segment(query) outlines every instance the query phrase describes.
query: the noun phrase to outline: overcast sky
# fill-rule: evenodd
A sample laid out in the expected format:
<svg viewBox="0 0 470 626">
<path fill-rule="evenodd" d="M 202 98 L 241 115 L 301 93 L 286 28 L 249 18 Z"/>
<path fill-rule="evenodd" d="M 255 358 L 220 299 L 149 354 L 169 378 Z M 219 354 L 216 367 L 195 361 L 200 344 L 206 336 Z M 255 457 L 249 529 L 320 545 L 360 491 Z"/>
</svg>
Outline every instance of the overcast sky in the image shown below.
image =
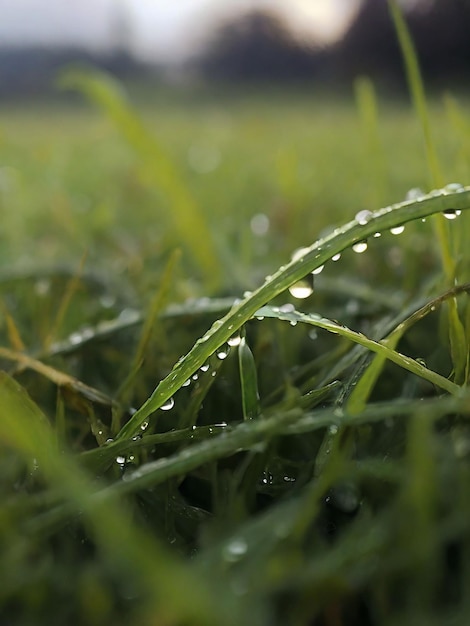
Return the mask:
<svg viewBox="0 0 470 626">
<path fill-rule="evenodd" d="M 123 24 L 127 25 L 127 36 L 130 47 L 139 55 L 166 60 L 184 55 L 206 35 L 208 27 L 222 17 L 251 8 L 271 8 L 279 10 L 300 34 L 325 40 L 339 35 L 356 10 L 359 0 L 0 0 L 0 45 L 11 44 L 19 45 L 64 43 L 108 48 L 124 30 Z"/>
</svg>

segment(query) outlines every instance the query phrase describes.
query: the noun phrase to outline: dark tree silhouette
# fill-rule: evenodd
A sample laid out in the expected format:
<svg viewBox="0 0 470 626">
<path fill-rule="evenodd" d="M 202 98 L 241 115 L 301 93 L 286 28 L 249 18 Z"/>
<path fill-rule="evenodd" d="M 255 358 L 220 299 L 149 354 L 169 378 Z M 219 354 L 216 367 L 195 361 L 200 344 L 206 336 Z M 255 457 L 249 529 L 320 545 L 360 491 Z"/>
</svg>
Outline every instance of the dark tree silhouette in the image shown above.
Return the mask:
<svg viewBox="0 0 470 626">
<path fill-rule="evenodd" d="M 261 80 L 300 79 L 311 78 L 318 70 L 320 66 L 319 58 L 313 49 L 302 46 L 293 36 L 281 18 L 273 12 L 254 11 L 245 14 L 241 17 L 225 23 L 219 28 L 203 54 L 197 61 L 197 66 L 206 77 L 231 80 Z"/>
<path fill-rule="evenodd" d="M 406 13 L 406 17 L 427 83 L 444 79 L 448 82 L 463 79 L 468 81 L 470 70 L 470 0 L 424 0 L 410 6 Z M 390 17 L 387 0 L 363 0 L 362 5 L 353 23 L 341 42 L 337 44 L 332 52 L 335 70 L 339 79 L 349 79 L 358 74 L 364 73 L 379 81 L 403 82 L 403 64 L 392 22 Z"/>
</svg>

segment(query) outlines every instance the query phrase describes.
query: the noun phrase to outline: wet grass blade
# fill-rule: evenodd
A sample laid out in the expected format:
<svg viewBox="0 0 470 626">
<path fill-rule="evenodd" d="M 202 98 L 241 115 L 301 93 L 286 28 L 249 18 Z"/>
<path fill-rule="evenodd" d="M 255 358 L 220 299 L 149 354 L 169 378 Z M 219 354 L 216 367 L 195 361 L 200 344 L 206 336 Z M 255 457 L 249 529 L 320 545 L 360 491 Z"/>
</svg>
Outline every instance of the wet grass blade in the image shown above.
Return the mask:
<svg viewBox="0 0 470 626">
<path fill-rule="evenodd" d="M 416 360 L 397 352 L 391 348 L 385 342 L 378 342 L 371 339 L 338 323 L 318 315 L 312 314 L 301 313 L 297 311 L 291 311 L 285 312 L 277 307 L 266 306 L 257 311 L 257 316 L 270 317 L 295 323 L 306 323 L 328 331 L 346 338 L 357 344 L 362 346 L 395 363 L 401 367 L 445 390 L 452 394 L 458 394 L 461 388 L 459 386 L 433 371 L 427 368 Z"/>
<path fill-rule="evenodd" d="M 288 265 L 283 266 L 250 295 L 237 304 L 221 319 L 216 321 L 203 337 L 198 340 L 190 352 L 178 362 L 170 373 L 157 387 L 148 399 L 133 416 L 116 437 L 121 439 L 131 437 L 139 432 L 140 426 L 147 418 L 172 397 L 182 384 L 204 364 L 208 358 L 265 305 L 271 300 L 318 267 L 325 264 L 333 256 L 374 234 L 403 224 L 407 222 L 451 209 L 464 210 L 470 208 L 470 192 L 467 187 L 457 192 L 448 192 L 445 188 L 437 194 L 424 196 L 418 200 L 406 202 L 381 209 L 373 213 L 366 225 L 354 220 L 313 244 L 302 257 L 291 261 Z M 438 385 L 453 391 L 458 387 L 440 376 Z M 418 375 L 429 376 L 429 371 L 414 361 L 412 365 Z M 381 346 L 380 350 L 386 350 L 386 346 Z M 393 350 L 388 352 L 392 355 L 396 355 Z M 398 360 L 404 364 L 403 358 Z"/>
<path fill-rule="evenodd" d="M 382 340 L 390 349 L 394 349 L 400 340 L 409 329 L 416 323 L 424 318 L 435 310 L 439 306 L 448 299 L 453 298 L 462 293 L 468 293 L 470 290 L 470 283 L 451 290 L 433 299 L 413 313 L 408 318 L 404 320 Z M 347 409 L 352 413 L 357 413 L 363 410 L 386 361 L 385 355 L 376 355 L 366 369 L 361 375 L 347 401 Z M 465 342 L 463 342 L 462 349 L 467 350 Z M 463 381 L 455 377 L 458 384 Z"/>
<path fill-rule="evenodd" d="M 396 0 L 389 0 L 389 7 L 403 56 L 409 87 L 416 112 L 421 124 L 425 145 L 425 150 L 429 169 L 433 183 L 437 187 L 441 187 L 443 183 L 443 177 L 435 145 L 432 134 L 424 85 L 415 48 L 405 20 Z M 460 320 L 456 302 L 451 300 L 448 304 L 449 336 L 455 373 L 457 381 L 463 381 L 467 362 L 466 353 L 462 349 L 462 343 L 465 339 L 465 334 Z M 448 285 L 454 284 L 456 269 L 456 264 L 452 253 L 449 235 L 446 221 L 443 216 L 437 216 L 434 220 L 435 230 L 439 243 L 443 266 Z"/>
</svg>

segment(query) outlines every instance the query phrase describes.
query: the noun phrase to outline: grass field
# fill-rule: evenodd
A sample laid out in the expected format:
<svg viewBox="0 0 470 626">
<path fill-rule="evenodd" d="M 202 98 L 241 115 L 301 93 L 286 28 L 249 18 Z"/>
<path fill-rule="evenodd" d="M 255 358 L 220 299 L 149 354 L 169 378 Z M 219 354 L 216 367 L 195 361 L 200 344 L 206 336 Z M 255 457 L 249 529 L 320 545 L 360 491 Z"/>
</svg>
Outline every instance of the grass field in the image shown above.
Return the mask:
<svg viewBox="0 0 470 626">
<path fill-rule="evenodd" d="M 470 214 L 470 170 L 470 126 L 466 99 L 436 94 L 428 102 L 433 144 L 439 160 L 439 186 L 428 165 L 421 124 L 407 100 L 378 96 L 365 79 L 342 98 L 310 91 L 150 90 L 128 102 L 113 82 L 93 74 L 68 78 L 95 103 L 62 101 L 0 105 L 0 321 L 1 397 L 0 624 L 276 625 L 466 625 L 470 617 L 469 450 L 469 338 Z"/>
</svg>

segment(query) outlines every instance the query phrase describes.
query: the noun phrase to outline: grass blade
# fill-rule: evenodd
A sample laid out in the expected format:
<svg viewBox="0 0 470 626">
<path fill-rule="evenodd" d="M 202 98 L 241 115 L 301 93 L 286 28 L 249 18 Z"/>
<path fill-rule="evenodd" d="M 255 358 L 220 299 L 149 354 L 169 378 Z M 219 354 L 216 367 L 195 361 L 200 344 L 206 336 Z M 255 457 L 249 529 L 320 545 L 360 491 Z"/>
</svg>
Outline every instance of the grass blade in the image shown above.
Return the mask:
<svg viewBox="0 0 470 626">
<path fill-rule="evenodd" d="M 327 262 L 333 256 L 374 234 L 408 222 L 450 209 L 465 210 L 470 208 L 470 190 L 466 188 L 458 192 L 448 192 L 444 189 L 438 194 L 424 196 L 418 200 L 406 202 L 381 209 L 372 214 L 371 218 L 365 225 L 354 220 L 313 244 L 302 257 L 291 261 L 288 265 L 282 267 L 250 295 L 237 304 L 221 319 L 216 321 L 206 334 L 198 340 L 189 353 L 178 362 L 170 373 L 157 387 L 151 395 L 118 434 L 119 439 L 131 437 L 139 432 L 140 425 L 154 412 L 174 395 L 186 380 L 200 368 L 210 356 L 267 303 L 310 272 Z M 453 391 L 456 386 L 449 382 L 439 381 Z M 414 362 L 418 371 L 420 366 Z"/>
<path fill-rule="evenodd" d="M 445 390 L 454 395 L 460 393 L 460 387 L 446 378 L 427 368 L 419 362 L 392 349 L 386 344 L 382 342 L 378 342 L 368 338 L 364 335 L 323 317 L 313 314 L 302 313 L 295 311 L 284 312 L 277 307 L 264 306 L 257 312 L 257 316 L 270 317 L 296 323 L 302 322 L 307 323 L 330 332 L 344 337 L 395 363 L 401 367 Z"/>
<path fill-rule="evenodd" d="M 141 158 L 143 167 L 148 170 L 149 178 L 160 188 L 170 201 L 171 209 L 168 213 L 171 218 L 178 237 L 190 250 L 195 261 L 208 280 L 220 283 L 221 273 L 219 259 L 211 232 L 193 198 L 177 169 L 155 137 L 151 135 L 135 112 L 127 102 L 119 84 L 103 72 L 88 70 L 69 70 L 61 75 L 60 84 L 63 88 L 78 90 L 99 105 L 129 144 Z"/>
<path fill-rule="evenodd" d="M 148 610 L 161 617 L 161 621 L 168 623 L 166 619 L 201 624 L 239 623 L 236 618 L 236 607 L 224 607 L 223 600 L 212 595 L 201 578 L 186 565 L 180 562 L 141 528 L 137 530 L 123 503 L 109 498 L 91 503 L 90 496 L 96 489 L 81 468 L 66 454 L 57 450 L 55 437 L 44 415 L 19 385 L 5 374 L 0 372 L 0 396 L 2 403 L 2 419 L 0 423 L 0 438 L 18 450 L 27 461 L 35 457 L 42 473 L 50 484 L 72 507 L 74 511 L 81 510 L 91 527 L 96 539 L 110 563 L 110 567 L 123 567 L 127 574 L 135 577 L 149 605 Z M 229 610 L 234 611 L 231 616 Z"/>
</svg>

